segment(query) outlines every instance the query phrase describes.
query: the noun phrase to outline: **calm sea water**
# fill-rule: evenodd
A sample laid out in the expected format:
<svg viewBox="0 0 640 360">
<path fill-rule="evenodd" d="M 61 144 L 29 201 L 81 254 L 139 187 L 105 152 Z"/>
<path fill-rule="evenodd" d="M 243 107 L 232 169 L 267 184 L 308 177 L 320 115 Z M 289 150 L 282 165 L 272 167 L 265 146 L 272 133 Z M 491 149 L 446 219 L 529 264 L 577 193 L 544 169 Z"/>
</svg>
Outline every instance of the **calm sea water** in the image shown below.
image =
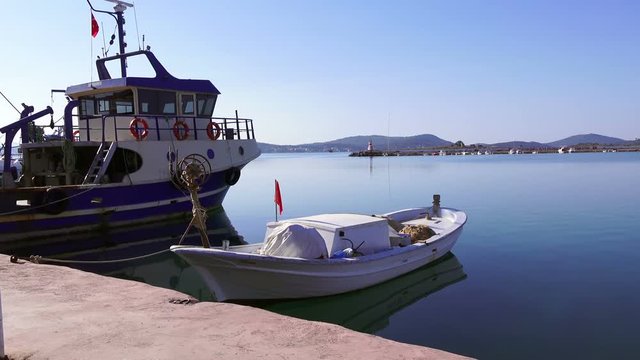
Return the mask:
<svg viewBox="0 0 640 360">
<path fill-rule="evenodd" d="M 348 294 L 326 298 L 253 304 L 280 313 L 313 320 L 328 321 L 393 340 L 432 347 L 483 359 L 635 359 L 640 358 L 640 188 L 640 153 L 611 153 L 371 158 L 350 158 L 344 153 L 317 154 L 264 154 L 245 168 L 239 183 L 231 189 L 225 201 L 226 214 L 235 229 L 249 243 L 262 241 L 265 222 L 274 220 L 275 210 L 273 201 L 274 179 L 279 180 L 284 204 L 284 218 L 327 212 L 381 213 L 402 208 L 430 205 L 433 193 L 441 194 L 443 205 L 467 211 L 469 219 L 452 255 L 435 264 L 379 286 Z M 193 269 L 169 252 L 156 259 L 142 261 L 112 273 L 187 292 L 207 301 L 211 298 Z"/>
</svg>

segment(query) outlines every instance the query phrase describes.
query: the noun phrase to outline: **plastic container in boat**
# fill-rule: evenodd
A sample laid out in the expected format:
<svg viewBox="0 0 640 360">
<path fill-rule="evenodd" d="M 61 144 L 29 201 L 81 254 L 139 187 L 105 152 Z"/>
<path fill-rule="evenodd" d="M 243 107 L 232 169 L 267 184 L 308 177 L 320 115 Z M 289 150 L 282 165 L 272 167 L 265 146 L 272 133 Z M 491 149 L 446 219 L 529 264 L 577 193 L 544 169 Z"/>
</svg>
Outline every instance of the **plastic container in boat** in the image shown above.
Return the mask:
<svg viewBox="0 0 640 360">
<path fill-rule="evenodd" d="M 342 250 L 334 252 L 331 257 L 332 259 L 341 258 L 348 258 L 352 257 L 354 252 L 352 248 L 347 248 Z"/>
</svg>

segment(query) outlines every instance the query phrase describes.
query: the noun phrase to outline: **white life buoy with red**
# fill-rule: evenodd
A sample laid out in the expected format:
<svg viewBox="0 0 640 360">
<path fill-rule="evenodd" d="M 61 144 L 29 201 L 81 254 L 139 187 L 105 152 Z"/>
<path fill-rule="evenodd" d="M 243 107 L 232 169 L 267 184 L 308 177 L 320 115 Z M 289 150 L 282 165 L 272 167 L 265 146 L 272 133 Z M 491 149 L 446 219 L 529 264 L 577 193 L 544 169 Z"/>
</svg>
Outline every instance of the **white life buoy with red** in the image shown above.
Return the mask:
<svg viewBox="0 0 640 360">
<path fill-rule="evenodd" d="M 177 120 L 179 121 L 176 121 L 173 127 L 173 133 L 177 140 L 184 140 L 188 138 L 189 134 L 189 128 L 187 124 L 183 121 L 181 120 Z"/>
<path fill-rule="evenodd" d="M 141 140 L 145 139 L 148 135 L 149 131 L 148 130 L 149 128 L 147 123 L 144 119 L 135 117 L 130 123 L 130 131 L 133 136 L 136 140 Z"/>
<path fill-rule="evenodd" d="M 220 127 L 219 126 L 216 122 L 210 122 L 207 126 L 207 133 L 208 137 L 212 140 L 216 140 L 220 137 L 221 131 Z"/>
</svg>

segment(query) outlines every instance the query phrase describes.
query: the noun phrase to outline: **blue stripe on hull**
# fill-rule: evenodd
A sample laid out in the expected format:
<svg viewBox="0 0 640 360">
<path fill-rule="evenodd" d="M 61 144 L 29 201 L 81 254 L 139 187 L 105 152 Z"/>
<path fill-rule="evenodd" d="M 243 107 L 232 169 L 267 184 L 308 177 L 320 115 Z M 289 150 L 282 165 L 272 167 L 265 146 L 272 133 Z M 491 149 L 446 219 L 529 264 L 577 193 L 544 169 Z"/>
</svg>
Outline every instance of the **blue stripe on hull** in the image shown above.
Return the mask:
<svg viewBox="0 0 640 360">
<path fill-rule="evenodd" d="M 98 186 L 91 188 L 83 187 L 59 188 L 68 198 L 65 204 L 65 210 L 57 215 L 44 214 L 37 208 L 19 214 L 20 220 L 3 223 L 0 222 L 0 231 L 5 241 L 0 239 L 0 250 L 10 247 L 5 240 L 18 241 L 35 241 L 39 238 L 44 238 L 53 234 L 66 234 L 98 228 L 112 228 L 127 225 L 178 217 L 191 218 L 192 205 L 187 192 L 179 190 L 170 181 L 160 183 L 120 186 L 116 187 Z M 200 194 L 210 194 L 200 196 L 200 202 L 206 208 L 211 209 L 221 205 L 229 187 L 224 181 L 224 172 L 212 174 L 208 182 L 201 187 Z"/>
<path fill-rule="evenodd" d="M 127 210 L 105 211 L 104 213 L 83 215 L 65 216 L 64 213 L 56 216 L 52 216 L 41 219 L 25 221 L 19 223 L 3 224 L 0 227 L 0 232 L 6 236 L 12 233 L 24 234 L 24 238 L 30 238 L 29 233 L 46 231 L 57 232 L 72 232 L 74 227 L 86 227 L 87 225 L 97 227 L 116 227 L 120 225 L 124 225 L 136 223 L 141 223 L 165 217 L 176 217 L 183 216 L 186 218 L 191 218 L 192 204 L 188 201 L 177 202 L 177 203 Z M 200 199 L 201 204 L 206 208 L 210 209 L 221 205 L 227 191 L 226 189 L 218 193 Z"/>
</svg>

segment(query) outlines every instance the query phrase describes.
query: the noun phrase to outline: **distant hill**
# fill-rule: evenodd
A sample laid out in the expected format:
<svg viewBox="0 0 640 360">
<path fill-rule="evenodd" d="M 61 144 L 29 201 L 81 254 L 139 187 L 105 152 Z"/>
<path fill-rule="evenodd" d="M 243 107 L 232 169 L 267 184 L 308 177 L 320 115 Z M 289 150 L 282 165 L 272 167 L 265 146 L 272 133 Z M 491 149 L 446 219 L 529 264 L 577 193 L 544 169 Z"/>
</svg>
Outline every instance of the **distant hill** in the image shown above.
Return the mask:
<svg viewBox="0 0 640 360">
<path fill-rule="evenodd" d="M 595 134 L 585 134 L 581 135 L 577 135 L 556 141 L 545 144 L 551 147 L 555 147 L 570 146 L 580 144 L 590 144 L 613 145 L 619 145 L 624 143 L 628 141 L 618 138 L 611 137 Z"/>
<path fill-rule="evenodd" d="M 548 145 L 537 142 L 514 141 L 510 141 L 512 142 L 506 142 L 491 144 L 487 146 L 493 147 L 502 148 L 542 148 L 549 147 Z"/>
<path fill-rule="evenodd" d="M 377 135 L 359 136 L 348 137 L 330 141 L 296 145 L 280 145 L 264 143 L 257 143 L 262 152 L 325 152 L 329 151 L 342 152 L 353 152 L 366 150 L 370 140 L 375 150 L 415 150 L 427 148 L 441 148 L 453 146 L 453 142 L 445 140 L 430 134 L 423 134 L 409 137 L 389 137 Z M 640 145 L 640 140 L 629 141 L 617 138 L 595 134 L 574 135 L 567 138 L 548 143 L 543 143 L 531 141 L 514 141 L 491 144 L 475 144 L 487 147 L 500 148 L 521 148 L 532 149 L 559 148 L 563 146 L 574 146 L 580 144 L 619 145 Z M 468 148 L 473 144 L 466 144 Z"/>
<path fill-rule="evenodd" d="M 347 152 L 366 150 L 369 142 L 372 142 L 374 149 L 381 150 L 389 149 L 394 150 L 416 149 L 445 146 L 449 146 L 453 143 L 433 135 L 427 134 L 407 137 L 389 137 L 377 135 L 361 136 L 355 136 L 324 142 L 296 145 L 279 145 L 263 143 L 257 143 L 263 152 L 324 152 L 328 151 Z"/>
</svg>

